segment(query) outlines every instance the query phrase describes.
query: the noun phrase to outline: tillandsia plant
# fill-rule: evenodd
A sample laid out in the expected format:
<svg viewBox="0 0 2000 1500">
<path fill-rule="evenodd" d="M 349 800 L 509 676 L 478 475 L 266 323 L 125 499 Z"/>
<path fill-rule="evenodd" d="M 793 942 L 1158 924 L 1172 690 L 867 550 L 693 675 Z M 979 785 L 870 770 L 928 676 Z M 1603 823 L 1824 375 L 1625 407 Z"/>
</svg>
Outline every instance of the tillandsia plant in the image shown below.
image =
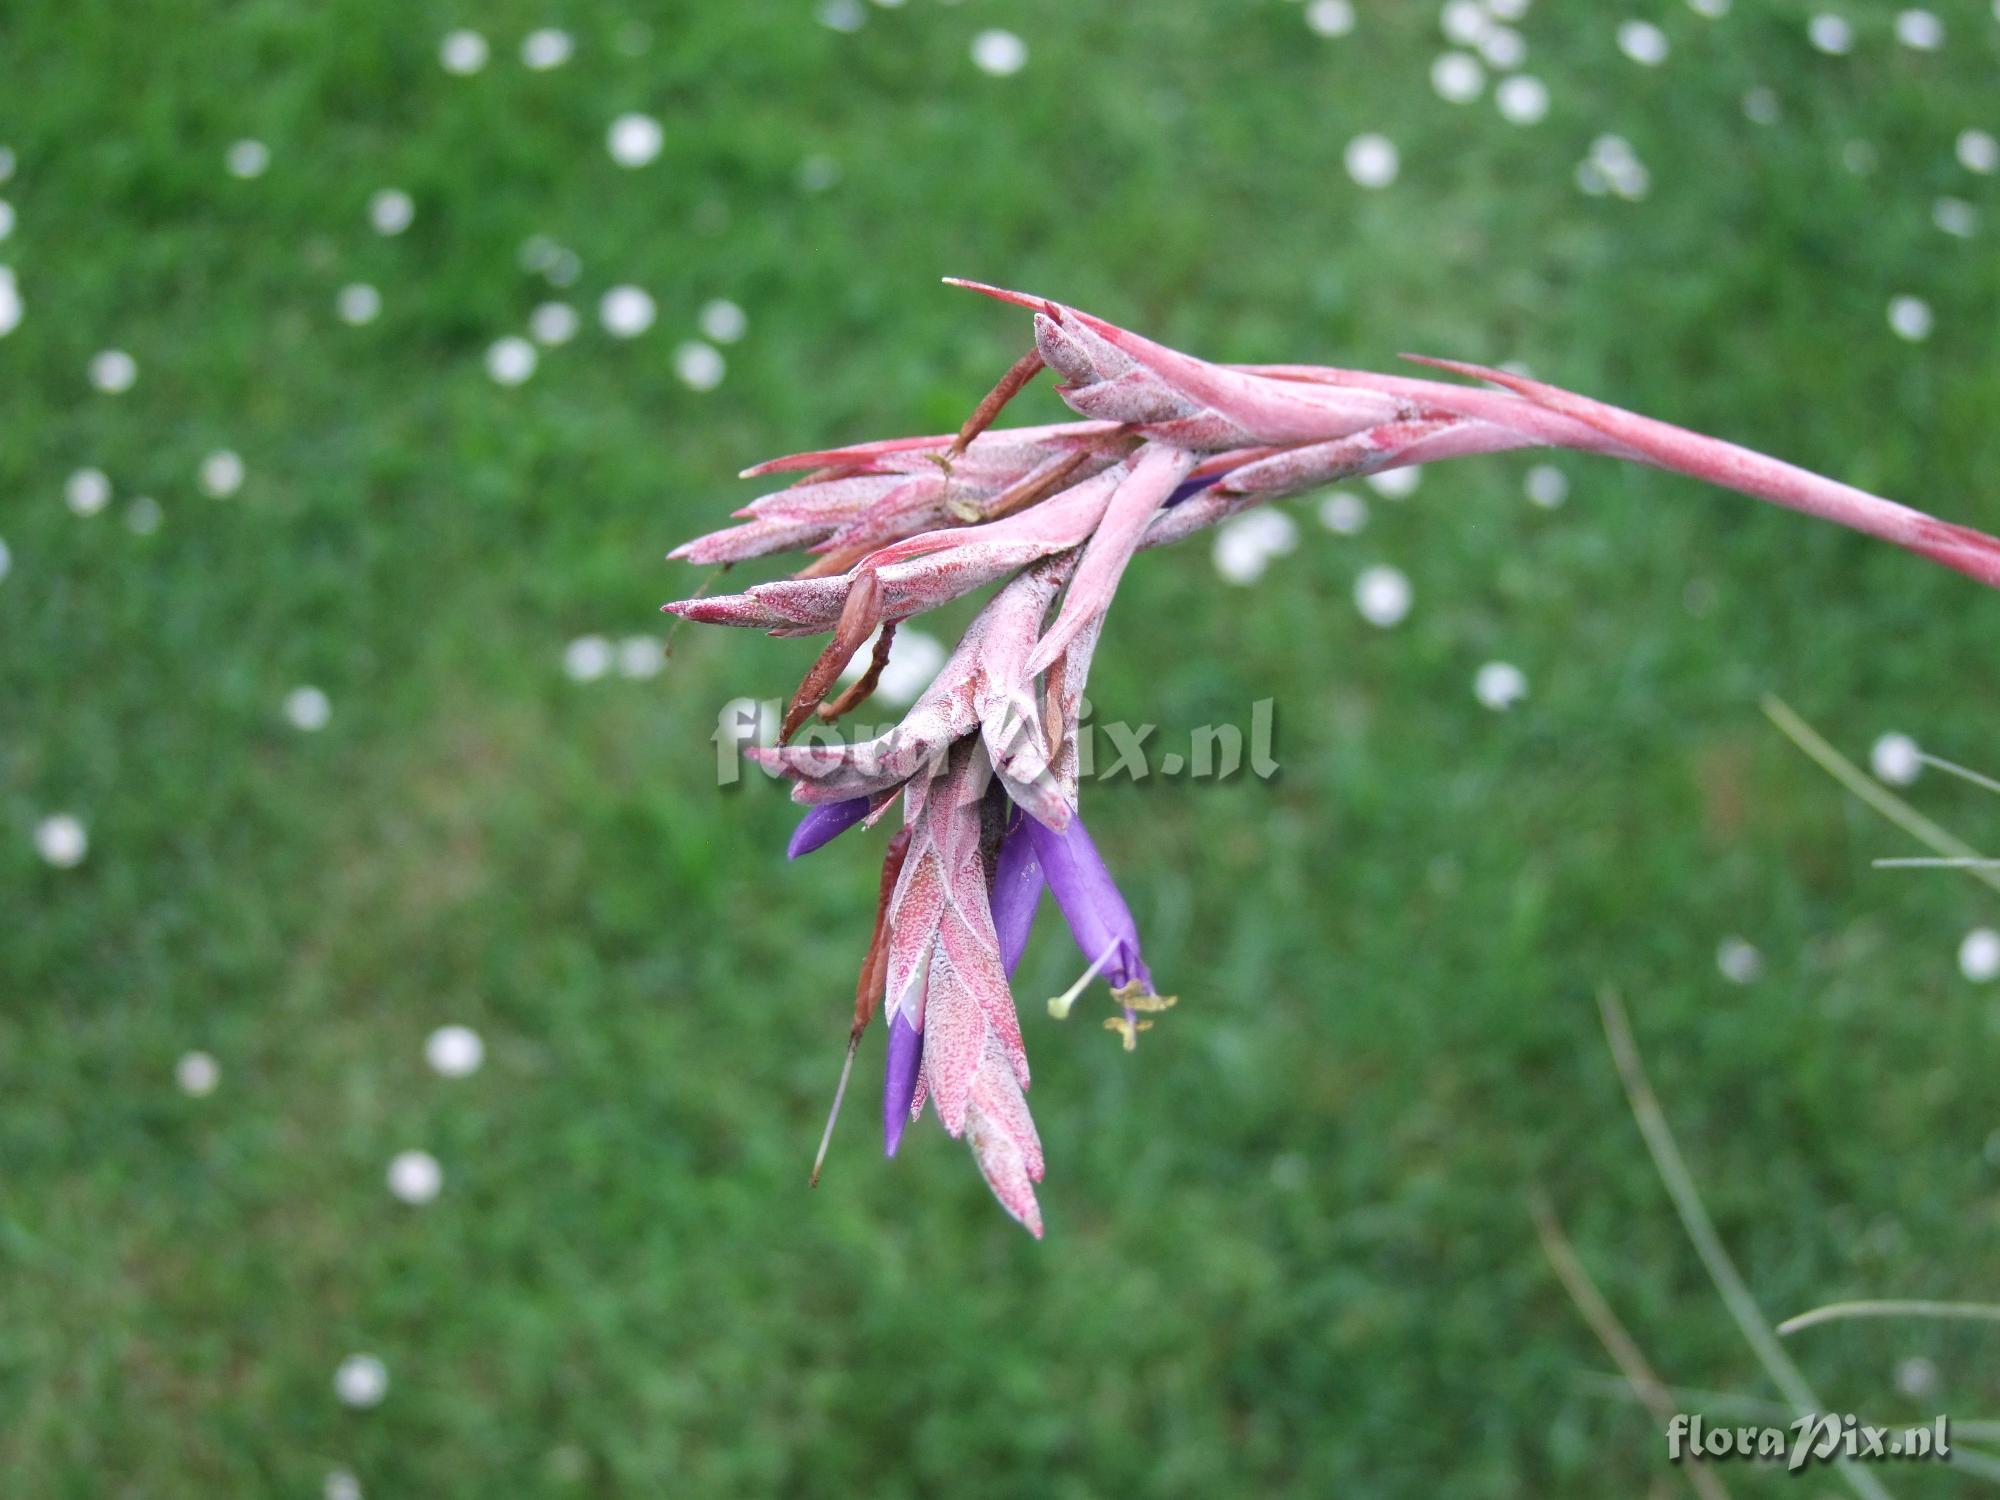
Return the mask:
<svg viewBox="0 0 2000 1500">
<path fill-rule="evenodd" d="M 1173 999 L 1156 992 L 1132 914 L 1078 815 L 1078 715 L 1093 653 L 1120 579 L 1138 551 L 1178 541 L 1256 504 L 1378 471 L 1533 446 L 1562 447 L 1676 471 L 1848 526 L 2000 587 L 2000 541 L 1760 454 L 1505 372 L 1443 360 L 1417 361 L 1499 389 L 1314 366 L 1222 366 L 1191 357 L 1052 300 L 954 281 L 1032 312 L 1034 342 L 955 435 L 882 441 L 770 460 L 744 475 L 801 474 L 738 512 L 743 523 L 684 544 L 672 557 L 721 565 L 802 548 L 813 559 L 790 578 L 665 606 L 688 620 L 831 638 L 792 698 L 775 745 L 745 752 L 791 781 L 793 799 L 809 808 L 789 846 L 794 859 L 902 804 L 902 827 L 888 842 L 872 939 L 861 967 L 836 1116 L 861 1036 L 879 1010 L 887 1026 L 882 1123 L 889 1156 L 928 1102 L 949 1134 L 964 1137 L 999 1202 L 1039 1238 L 1043 1152 L 1025 1100 L 1030 1073 L 1010 983 L 1046 887 L 1080 950 L 1084 977 L 1050 1008 L 1061 1016 L 1093 979 L 1107 982 L 1119 1012 L 1105 1022 L 1129 1049 Z M 854 744 L 787 743 L 808 720 L 836 721 L 874 690 L 899 622 L 994 583 L 1000 584 L 931 684 L 892 732 Z M 1005 404 L 1046 366 L 1080 422 L 1011 429 L 992 427 Z M 836 680 L 872 637 L 872 656 L 856 683 L 830 699 Z"/>
</svg>

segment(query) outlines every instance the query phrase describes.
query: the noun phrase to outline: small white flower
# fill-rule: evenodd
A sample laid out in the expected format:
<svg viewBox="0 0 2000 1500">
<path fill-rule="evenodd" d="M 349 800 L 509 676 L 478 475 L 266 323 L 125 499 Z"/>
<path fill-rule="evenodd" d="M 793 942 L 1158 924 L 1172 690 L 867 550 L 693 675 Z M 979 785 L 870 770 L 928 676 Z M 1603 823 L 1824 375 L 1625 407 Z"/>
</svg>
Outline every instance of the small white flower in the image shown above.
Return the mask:
<svg viewBox="0 0 2000 1500">
<path fill-rule="evenodd" d="M 1516 666 L 1507 662 L 1496 661 L 1483 664 L 1476 674 L 1474 687 L 1476 699 L 1484 706 L 1494 711 L 1506 711 L 1527 695 L 1528 685 L 1525 674 Z"/>
<path fill-rule="evenodd" d="M 1851 51 L 1853 44 L 1853 33 L 1851 25 L 1844 17 L 1831 13 L 1817 13 L 1808 21 L 1808 39 L 1814 48 L 1828 55 L 1843 55 Z"/>
<path fill-rule="evenodd" d="M 1297 541 L 1297 525 L 1285 511 L 1259 507 L 1233 517 L 1217 528 L 1212 555 L 1217 571 L 1226 581 L 1247 585 L 1263 575 L 1270 559 L 1293 552 Z"/>
<path fill-rule="evenodd" d="M 1013 32 L 997 28 L 981 31 L 972 42 L 971 55 L 976 67 L 990 76 L 1003 77 L 1018 73 L 1026 64 L 1029 55 L 1026 43 Z"/>
<path fill-rule="evenodd" d="M 326 1475 L 322 1488 L 322 1500 L 364 1500 L 363 1490 L 357 1477 L 348 1469 L 333 1469 Z"/>
<path fill-rule="evenodd" d="M 1367 476 L 1365 482 L 1375 493 L 1387 499 L 1396 500 L 1406 499 L 1420 487 L 1423 471 L 1415 465 L 1386 470 Z"/>
<path fill-rule="evenodd" d="M 1342 37 L 1351 33 L 1355 25 L 1355 11 L 1351 0 L 1312 0 L 1305 8 L 1305 21 L 1310 30 L 1323 37 Z"/>
<path fill-rule="evenodd" d="M 797 178 L 800 189 L 809 194 L 818 194 L 828 191 L 839 182 L 842 172 L 839 162 L 830 155 L 823 153 L 814 153 L 803 159 L 798 167 Z"/>
<path fill-rule="evenodd" d="M 1732 936 L 1725 939 L 1718 947 L 1716 959 L 1718 969 L 1723 977 L 1734 983 L 1745 985 L 1755 982 L 1762 974 L 1764 965 L 1763 956 L 1755 946 L 1740 936 Z"/>
<path fill-rule="evenodd" d="M 945 647 L 937 638 L 906 625 L 898 629 L 891 645 L 889 657 L 873 697 L 889 707 L 905 707 L 914 702 L 931 684 L 947 658 Z M 754 719 L 759 726 L 757 744 L 772 743 L 777 726 L 775 720 L 767 723 L 763 705 L 752 699 L 740 699 L 731 704 L 722 722 L 742 722 Z M 872 659 L 875 636 L 871 636 L 842 672 L 841 681 L 852 681 L 861 676 Z"/>
<path fill-rule="evenodd" d="M 261 176 L 267 171 L 270 161 L 270 151 L 264 143 L 253 139 L 242 139 L 231 144 L 225 155 L 225 165 L 229 175 L 242 180 L 250 180 Z"/>
<path fill-rule="evenodd" d="M 284 716 L 296 728 L 305 732 L 316 732 L 324 728 L 330 719 L 330 701 L 325 692 L 316 687 L 308 685 L 296 688 L 287 695 L 284 704 Z"/>
<path fill-rule="evenodd" d="M 1481 6 L 1477 0 L 1447 0 L 1440 14 L 1441 28 L 1447 40 L 1458 46 L 1476 47 L 1491 28 L 1492 20 L 1487 8 Z"/>
<path fill-rule="evenodd" d="M 1365 528 L 1369 515 L 1366 503 L 1359 497 L 1344 491 L 1335 491 L 1320 500 L 1317 512 L 1321 524 L 1329 531 L 1343 535 L 1353 535 Z"/>
<path fill-rule="evenodd" d="M 1959 965 L 1965 978 L 1976 983 L 1989 982 L 2000 976 L 2000 932 L 1985 928 L 1970 931 L 1961 943 L 1959 954 Z"/>
<path fill-rule="evenodd" d="M 65 482 L 65 501 L 72 512 L 81 517 L 93 516 L 101 512 L 109 503 L 112 497 L 112 484 L 103 471 L 95 468 L 85 468 L 73 472 Z"/>
<path fill-rule="evenodd" d="M 198 473 L 198 484 L 204 493 L 214 498 L 230 498 L 239 491 L 245 479 L 245 465 L 240 456 L 229 450 L 217 450 L 207 455 L 201 462 Z"/>
<path fill-rule="evenodd" d="M 1241 586 L 1248 586 L 1261 578 L 1269 566 L 1269 555 L 1252 535 L 1241 532 L 1226 523 L 1217 529 L 1212 542 L 1212 560 L 1218 574 L 1224 581 Z"/>
<path fill-rule="evenodd" d="M 664 144 L 664 131 L 661 122 L 648 115 L 635 112 L 619 116 L 612 122 L 607 134 L 607 147 L 615 163 L 628 168 L 637 168 L 649 164 L 660 155 Z"/>
<path fill-rule="evenodd" d="M 1533 75 L 1519 74 L 1503 79 L 1496 89 L 1496 103 L 1503 118 L 1510 123 L 1523 126 L 1537 123 L 1546 117 L 1550 106 L 1550 94 L 1547 85 Z"/>
<path fill-rule="evenodd" d="M 588 682 L 600 679 L 611 669 L 613 658 L 613 647 L 605 637 L 592 634 L 578 637 L 569 644 L 564 653 L 563 666 L 566 675 L 576 682 Z"/>
<path fill-rule="evenodd" d="M 1966 170 L 1988 176 L 2000 169 L 2000 138 L 1983 129 L 1969 128 L 1960 133 L 1955 142 L 1955 153 L 1959 162 Z"/>
<path fill-rule="evenodd" d="M 544 71 L 558 67 L 570 60 L 574 50 L 574 40 L 569 33 L 559 28 L 541 28 L 529 33 L 523 40 L 520 51 L 522 63 L 531 70 Z"/>
<path fill-rule="evenodd" d="M 220 1067 L 215 1058 L 206 1052 L 197 1050 L 188 1052 L 178 1059 L 175 1068 L 175 1084 L 187 1096 L 199 1098 L 212 1094 L 220 1083 Z"/>
<path fill-rule="evenodd" d="M 342 287 L 336 295 L 336 312 L 341 321 L 352 326 L 362 326 L 375 320 L 381 309 L 381 298 L 378 290 L 370 284 L 354 283 Z"/>
<path fill-rule="evenodd" d="M 1782 115 L 1782 107 L 1776 92 L 1768 87 L 1760 86 L 1751 89 L 1743 95 L 1742 106 L 1745 115 L 1752 123 L 1769 126 L 1776 123 Z"/>
<path fill-rule="evenodd" d="M 617 664 L 619 675 L 627 679 L 644 680 L 657 676 L 664 667 L 665 660 L 663 643 L 655 637 L 646 635 L 634 635 L 623 638 L 617 645 Z"/>
<path fill-rule="evenodd" d="M 379 1358 L 369 1354 L 352 1354 L 342 1361 L 335 1372 L 334 1385 L 336 1395 L 343 1404 L 358 1409 L 371 1408 L 380 1404 L 387 1392 L 389 1381 L 388 1369 Z"/>
<path fill-rule="evenodd" d="M 525 338 L 511 335 L 498 340 L 486 351 L 485 364 L 489 377 L 498 384 L 511 387 L 520 385 L 532 376 L 537 366 L 538 356 L 535 345 Z"/>
<path fill-rule="evenodd" d="M 420 1205 L 435 1200 L 442 1188 L 443 1176 L 441 1165 L 433 1155 L 423 1150 L 406 1150 L 392 1158 L 386 1174 L 388 1187 L 394 1197 L 407 1204 Z"/>
<path fill-rule="evenodd" d="M 1945 39 L 1944 25 L 1938 16 L 1928 10 L 1907 8 L 1896 16 L 1895 29 L 1898 40 L 1905 46 L 1914 50 L 1935 51 L 1942 47 Z"/>
<path fill-rule="evenodd" d="M 1913 1356 L 1903 1360 L 1896 1366 L 1894 1382 L 1899 1393 L 1910 1400 L 1923 1400 L 1933 1395 L 1940 1385 L 1939 1371 L 1934 1361 L 1922 1356 Z"/>
<path fill-rule="evenodd" d="M 613 336 L 621 339 L 636 337 L 651 328 L 657 316 L 657 306 L 652 296 L 639 287 L 619 284 L 606 292 L 600 300 L 599 315 L 602 326 Z"/>
<path fill-rule="evenodd" d="M 733 344 L 743 337 L 747 329 L 747 316 L 739 305 L 727 299 L 714 299 L 704 304 L 698 315 L 698 325 L 706 338 L 717 344 Z"/>
<path fill-rule="evenodd" d="M 1365 133 L 1351 140 L 1344 149 L 1343 160 L 1347 171 L 1357 185 L 1372 189 L 1384 188 L 1394 182 L 1399 172 L 1399 155 L 1395 146 L 1388 138 L 1378 133 Z"/>
<path fill-rule="evenodd" d="M 1391 628 L 1406 618 L 1413 604 L 1413 588 L 1406 575 L 1393 566 L 1379 565 L 1366 569 L 1357 579 L 1354 596 L 1358 610 L 1367 622 L 1381 628 Z"/>
<path fill-rule="evenodd" d="M 1565 503 L 1569 492 L 1569 482 L 1563 470 L 1552 464 L 1537 464 L 1529 469 L 1524 480 L 1524 491 L 1530 502 L 1544 509 L 1557 509 Z"/>
<path fill-rule="evenodd" d="M 85 859 L 88 849 L 88 837 L 83 823 L 72 814 L 58 813 L 43 818 L 36 826 L 34 837 L 37 852 L 46 863 L 58 869 L 74 868 Z"/>
<path fill-rule="evenodd" d="M 1889 785 L 1906 786 L 1917 780 L 1922 770 L 1922 753 L 1917 743 L 1909 735 L 1891 732 L 1877 739 L 1870 752 L 1871 768 L 1878 779 Z"/>
<path fill-rule="evenodd" d="M 696 391 L 704 392 L 712 390 L 721 383 L 726 371 L 725 361 L 721 353 L 707 343 L 699 341 L 686 341 L 676 348 L 673 359 L 675 371 L 684 384 Z"/>
<path fill-rule="evenodd" d="M 1465 52 L 1452 51 L 1439 55 L 1432 64 L 1430 75 L 1433 90 L 1447 102 L 1463 104 L 1476 100 L 1485 89 L 1485 70 L 1478 59 Z"/>
<path fill-rule="evenodd" d="M 1978 211 L 1971 203 L 1953 197 L 1940 197 L 1934 201 L 1932 212 L 1933 223 L 1941 231 L 1958 238 L 1972 238 L 1977 235 L 1979 223 Z"/>
<path fill-rule="evenodd" d="M 816 12 L 821 24 L 834 31 L 849 34 L 859 31 L 866 23 L 867 13 L 858 0 L 821 0 Z"/>
<path fill-rule="evenodd" d="M 1662 64 L 1669 55 L 1670 45 L 1668 37 L 1661 28 L 1648 21 L 1633 19 L 1622 23 L 1617 30 L 1617 46 L 1631 60 L 1644 66 L 1653 67 Z"/>
<path fill-rule="evenodd" d="M 476 1072 L 484 1061 L 484 1044 L 477 1032 L 463 1025 L 446 1025 L 433 1031 L 425 1041 L 425 1061 L 435 1073 L 448 1078 L 464 1078 Z"/>
<path fill-rule="evenodd" d="M 461 29 L 448 32 L 440 42 L 439 55 L 440 63 L 447 72 L 461 76 L 468 76 L 483 70 L 489 58 L 489 46 L 484 37 L 476 31 Z"/>
<path fill-rule="evenodd" d="M 122 393 L 131 389 L 138 377 L 137 360 L 125 350 L 111 349 L 100 352 L 91 359 L 88 372 L 90 383 L 100 391 L 107 393 Z"/>
<path fill-rule="evenodd" d="M 1921 342 L 1928 338 L 1933 329 L 1934 319 L 1930 305 L 1920 297 L 1905 294 L 1893 298 L 1889 304 L 1887 314 L 1890 327 L 1900 337 L 1909 342 Z"/>
<path fill-rule="evenodd" d="M 537 342 L 549 347 L 559 346 L 572 340 L 580 329 L 580 318 L 575 309 L 567 303 L 548 302 L 539 305 L 531 312 L 529 323 L 530 333 Z"/>
<path fill-rule="evenodd" d="M 1490 28 L 1477 44 L 1477 49 L 1486 63 L 1497 71 L 1507 73 L 1519 68 L 1526 61 L 1527 49 L 1526 42 L 1519 32 L 1509 27 L 1496 25 Z"/>
<path fill-rule="evenodd" d="M 369 222 L 376 232 L 385 236 L 398 235 L 407 229 L 413 221 L 415 212 L 414 200 L 403 190 L 390 188 L 381 190 L 372 195 L 368 207 Z"/>
</svg>

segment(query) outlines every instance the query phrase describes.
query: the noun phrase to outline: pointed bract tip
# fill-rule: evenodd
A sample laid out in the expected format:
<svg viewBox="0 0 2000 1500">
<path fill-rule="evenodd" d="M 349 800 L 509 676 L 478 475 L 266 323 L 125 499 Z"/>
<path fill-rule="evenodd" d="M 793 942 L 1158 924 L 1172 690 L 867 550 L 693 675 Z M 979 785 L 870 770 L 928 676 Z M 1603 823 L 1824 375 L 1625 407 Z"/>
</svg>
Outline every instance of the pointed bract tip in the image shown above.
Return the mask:
<svg viewBox="0 0 2000 1500">
<path fill-rule="evenodd" d="M 944 284 L 973 291 L 1002 302 L 1036 311 L 1045 311 L 1055 316 L 1060 313 L 1061 305 L 1044 297 L 999 287 L 972 279 L 948 276 L 941 279 Z"/>
<path fill-rule="evenodd" d="M 1401 352 L 1398 357 L 1405 361 L 1504 386 L 1509 386 L 1520 377 L 1509 376 L 1506 372 L 1474 363 L 1407 352 Z"/>
</svg>

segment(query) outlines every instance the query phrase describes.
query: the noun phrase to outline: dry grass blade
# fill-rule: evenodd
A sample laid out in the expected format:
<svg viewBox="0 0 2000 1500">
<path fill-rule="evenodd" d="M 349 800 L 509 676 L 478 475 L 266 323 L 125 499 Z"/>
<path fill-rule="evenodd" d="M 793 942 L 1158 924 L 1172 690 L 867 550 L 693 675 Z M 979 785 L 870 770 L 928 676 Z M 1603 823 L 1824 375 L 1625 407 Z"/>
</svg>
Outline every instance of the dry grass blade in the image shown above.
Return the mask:
<svg viewBox="0 0 2000 1500">
<path fill-rule="evenodd" d="M 1664 1428 L 1679 1410 L 1674 1398 L 1595 1285 L 1567 1237 L 1546 1193 L 1538 1187 L 1530 1196 L 1530 1209 L 1544 1253 L 1581 1315 L 1619 1367 L 1632 1390 Z M 1691 1486 L 1706 1500 L 1727 1500 L 1728 1492 L 1712 1469 L 1696 1459 L 1681 1466 Z"/>
<path fill-rule="evenodd" d="M 1609 1046 L 1630 1107 L 1659 1174 L 1683 1226 L 1737 1326 L 1795 1416 L 1822 1414 L 1827 1409 L 1780 1345 L 1718 1236 L 1646 1075 L 1623 1005 L 1607 988 L 1599 993 L 1600 1011 Z M 1889 1493 L 1873 1476 L 1849 1461 L 1835 1458 L 1834 1467 L 1862 1500 L 1889 1500 Z"/>
<path fill-rule="evenodd" d="M 1783 701 L 1767 693 L 1760 703 L 1767 717 L 1804 752 L 1864 803 L 1939 855 L 1962 863 L 1955 865 L 1994 890 L 2000 892 L 2000 875 L 1983 856 L 1870 778 L 1817 733 Z"/>
<path fill-rule="evenodd" d="M 2000 794 L 2000 781 L 1943 758 L 1920 751 L 1918 757 L 1921 762 L 1995 794 Z"/>
<path fill-rule="evenodd" d="M 1777 1325 L 1777 1333 L 1782 1336 L 1831 1322 L 1868 1318 L 1907 1317 L 1989 1322 L 2000 1322 L 2000 1304 L 1954 1302 L 1918 1299 L 1863 1299 L 1828 1304 L 1794 1316 Z"/>
</svg>

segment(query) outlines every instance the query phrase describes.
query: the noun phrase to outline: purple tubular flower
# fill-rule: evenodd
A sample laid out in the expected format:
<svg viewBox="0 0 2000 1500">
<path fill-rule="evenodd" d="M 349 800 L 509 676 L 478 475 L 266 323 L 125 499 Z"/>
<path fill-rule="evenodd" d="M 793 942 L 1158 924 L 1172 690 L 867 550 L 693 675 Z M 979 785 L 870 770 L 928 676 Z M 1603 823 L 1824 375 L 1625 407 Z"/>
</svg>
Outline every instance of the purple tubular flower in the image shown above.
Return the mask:
<svg viewBox="0 0 2000 1500">
<path fill-rule="evenodd" d="M 863 819 L 869 811 L 870 799 L 866 795 L 812 808 L 795 828 L 787 847 L 787 858 L 794 860 L 823 846 Z"/>
<path fill-rule="evenodd" d="M 884 1151 L 889 1158 L 896 1155 L 904 1129 L 909 1121 L 919 1073 L 923 1044 L 923 1034 L 912 1025 L 907 1013 L 898 1013 L 889 1022 L 883 1101 Z"/>
<path fill-rule="evenodd" d="M 1001 842 L 993 878 L 990 905 L 1005 972 L 1011 978 L 1020 961 L 1028 941 L 1045 882 L 1030 827 L 1040 827 L 1039 820 L 1019 814 Z"/>
<path fill-rule="evenodd" d="M 1172 492 L 1162 504 L 1162 509 L 1170 509 L 1181 504 L 1195 495 L 1215 484 L 1224 477 L 1221 472 L 1205 476 L 1182 481 Z"/>
<path fill-rule="evenodd" d="M 1065 831 L 1056 833 L 1031 817 L 1025 821 L 1032 847 L 1049 887 L 1087 963 L 1104 962 L 1100 971 L 1115 991 L 1137 980 L 1146 994 L 1152 993 L 1151 975 L 1141 955 L 1137 924 L 1080 818 L 1073 818 Z"/>
</svg>

